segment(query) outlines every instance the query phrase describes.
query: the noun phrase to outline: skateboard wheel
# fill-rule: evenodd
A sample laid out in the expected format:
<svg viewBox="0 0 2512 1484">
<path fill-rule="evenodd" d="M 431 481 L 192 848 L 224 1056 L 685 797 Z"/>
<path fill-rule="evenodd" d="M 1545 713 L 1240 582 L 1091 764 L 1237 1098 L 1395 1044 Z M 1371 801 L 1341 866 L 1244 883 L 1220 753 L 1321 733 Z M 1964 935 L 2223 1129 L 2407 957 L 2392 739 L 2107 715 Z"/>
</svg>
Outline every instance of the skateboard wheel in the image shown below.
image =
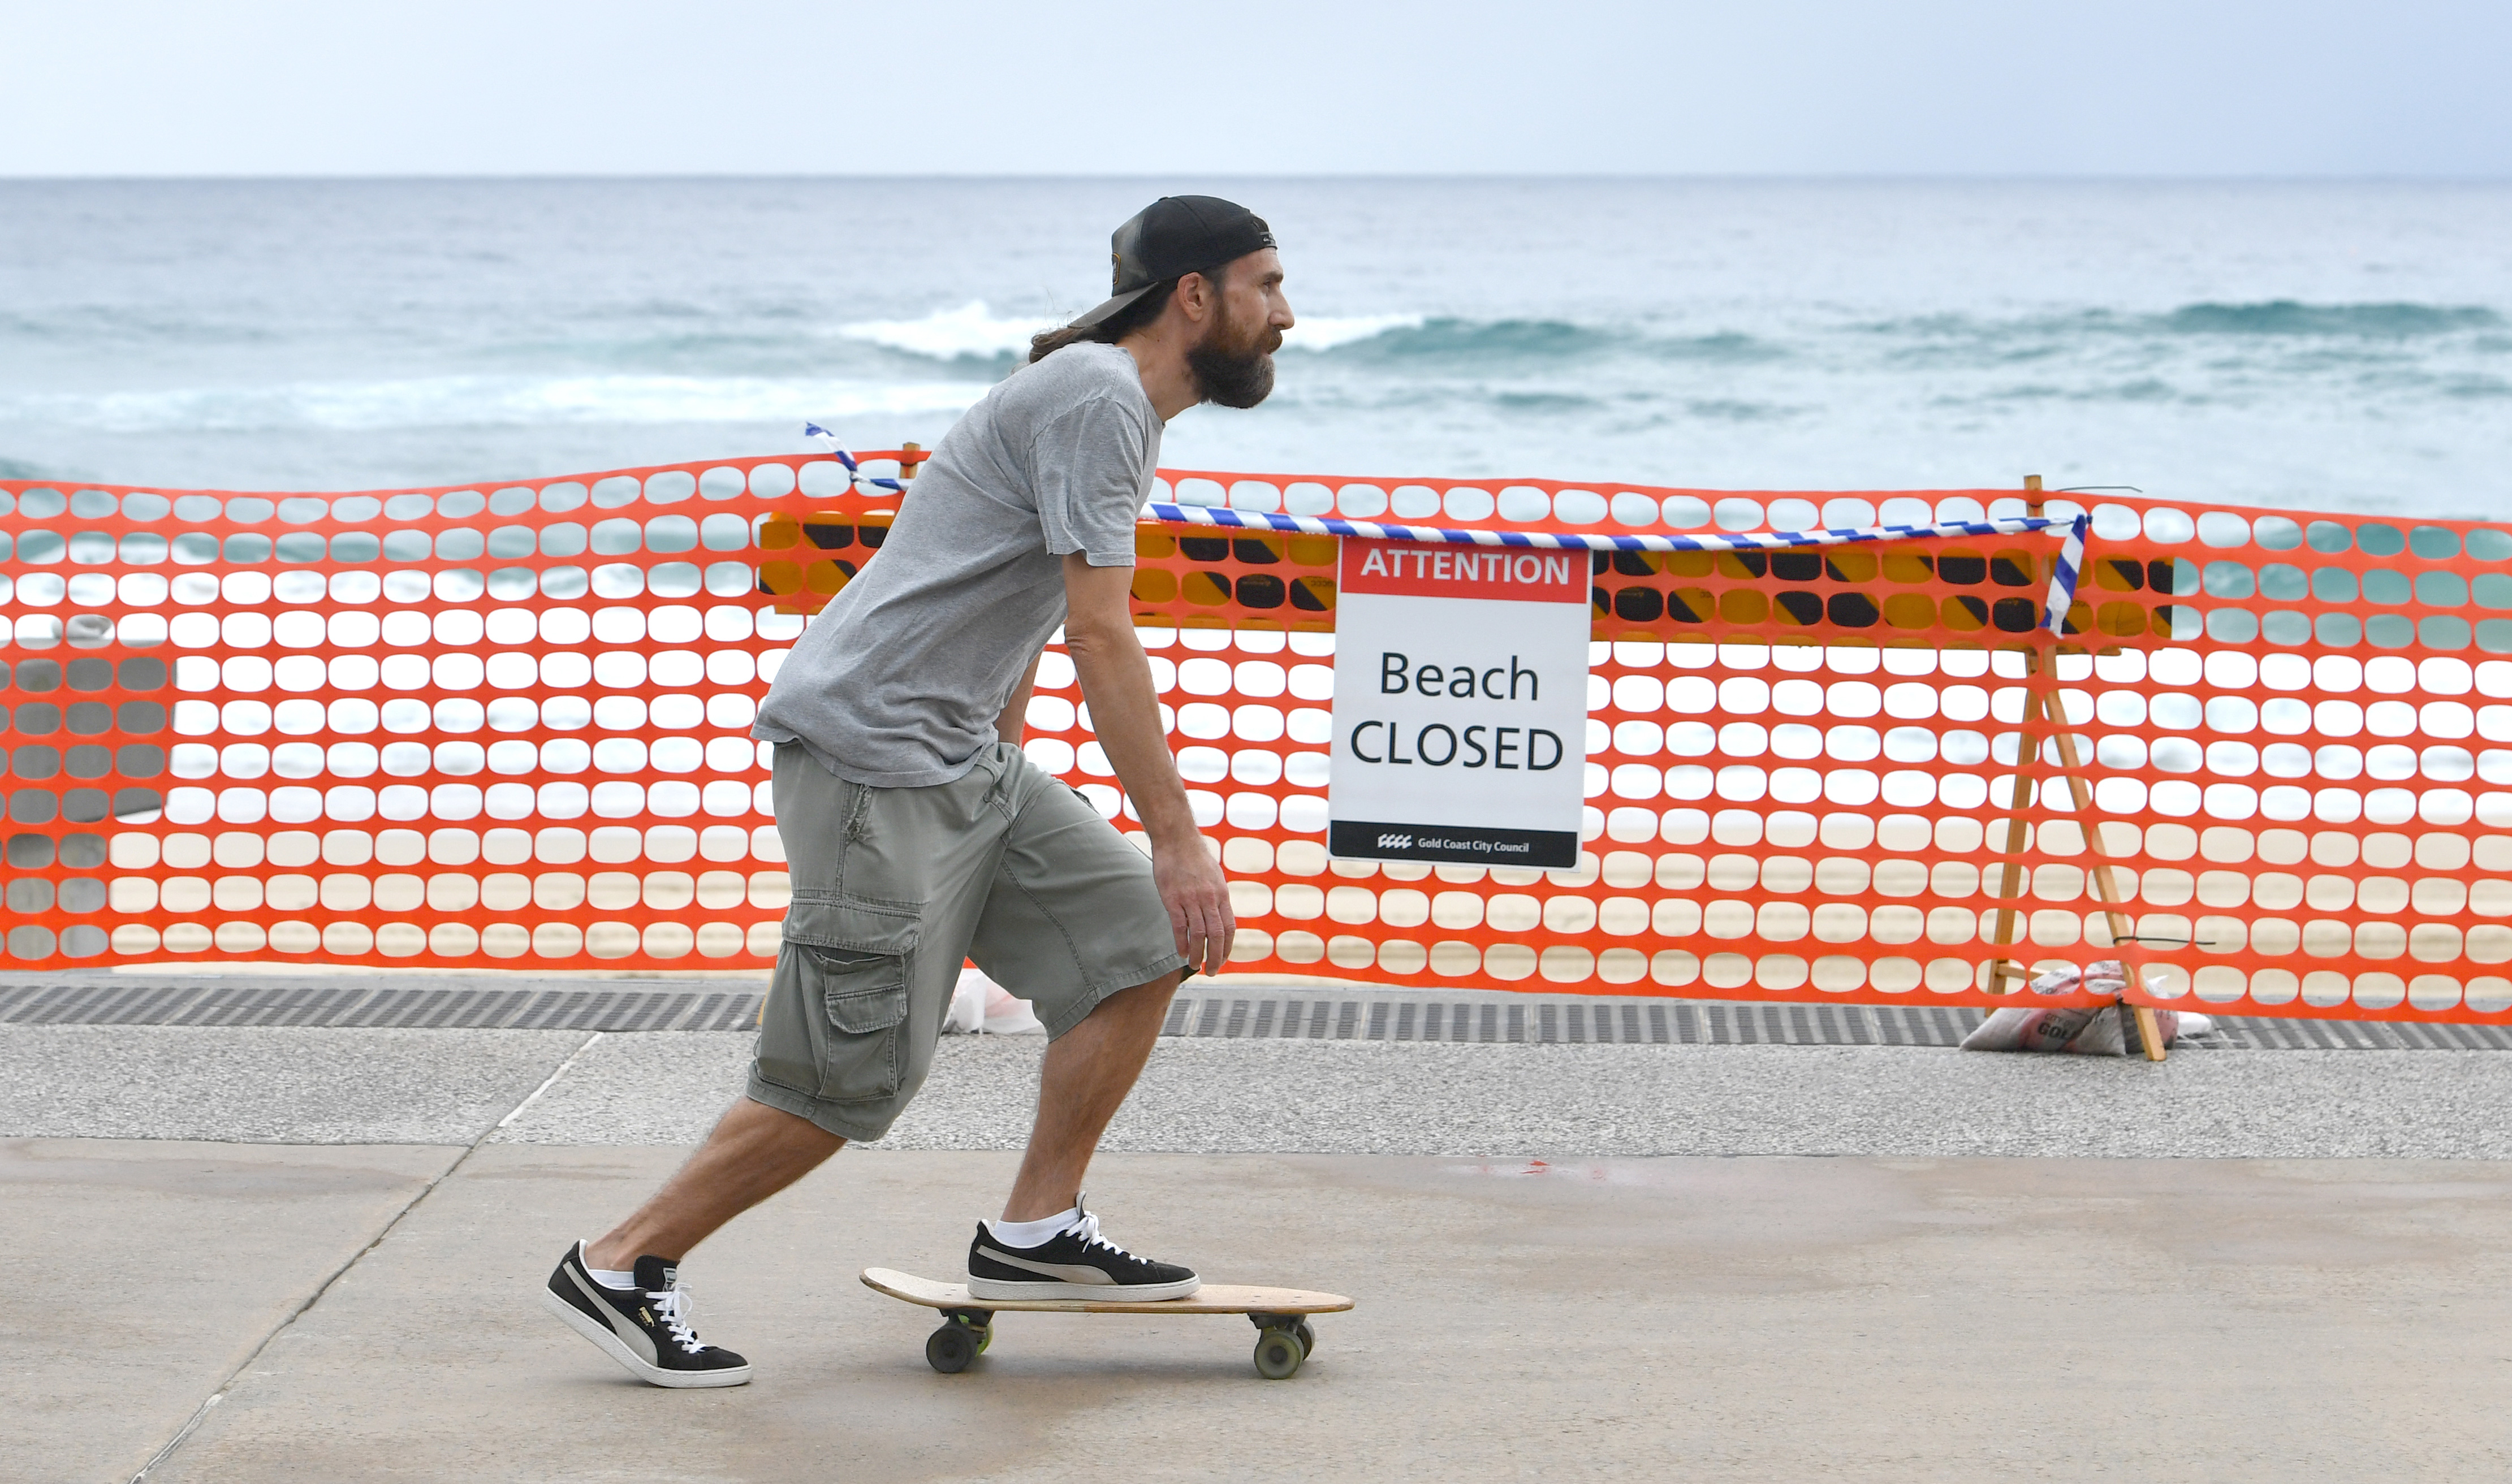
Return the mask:
<svg viewBox="0 0 2512 1484">
<path fill-rule="evenodd" d="M 1297 1334 L 1293 1330 L 1270 1328 L 1261 1333 L 1254 1351 L 1254 1363 L 1259 1374 L 1269 1380 L 1287 1379 L 1295 1375 L 1307 1353 Z"/>
<path fill-rule="evenodd" d="M 956 1374 L 966 1369 L 982 1348 L 980 1337 L 956 1321 L 942 1326 L 929 1336 L 925 1347 L 925 1355 L 932 1369 L 943 1374 Z"/>
<path fill-rule="evenodd" d="M 1317 1344 L 1314 1329 L 1306 1319 L 1302 1317 L 1294 1328 L 1294 1332 L 1300 1343 L 1305 1356 L 1313 1356 L 1316 1351 Z"/>
</svg>

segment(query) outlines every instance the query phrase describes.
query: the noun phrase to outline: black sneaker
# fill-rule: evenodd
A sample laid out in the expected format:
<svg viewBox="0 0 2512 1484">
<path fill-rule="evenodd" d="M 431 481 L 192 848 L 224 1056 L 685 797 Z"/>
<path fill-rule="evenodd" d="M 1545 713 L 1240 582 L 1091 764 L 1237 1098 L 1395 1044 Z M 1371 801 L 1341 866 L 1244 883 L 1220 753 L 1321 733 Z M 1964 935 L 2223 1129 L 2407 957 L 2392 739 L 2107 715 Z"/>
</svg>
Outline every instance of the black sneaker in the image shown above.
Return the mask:
<svg viewBox="0 0 2512 1484">
<path fill-rule="evenodd" d="M 636 1288 L 612 1289 L 595 1280 L 583 1259 L 582 1241 L 569 1252 L 552 1274 L 541 1297 L 545 1307 L 644 1382 L 666 1387 L 720 1387 L 747 1384 L 751 1371 L 743 1356 L 723 1348 L 700 1344 L 687 1324 L 691 1296 L 678 1288 L 676 1266 L 657 1256 L 641 1256 L 635 1263 Z"/>
<path fill-rule="evenodd" d="M 1035 1247 L 1015 1248 L 996 1239 L 987 1224 L 980 1222 L 968 1260 L 968 1290 L 974 1299 L 1020 1300 L 1092 1299 L 1150 1303 L 1186 1298 L 1199 1290 L 1200 1278 L 1188 1268 L 1138 1258 L 1100 1236 L 1097 1218 L 1084 1211 L 1078 1225 Z"/>
</svg>

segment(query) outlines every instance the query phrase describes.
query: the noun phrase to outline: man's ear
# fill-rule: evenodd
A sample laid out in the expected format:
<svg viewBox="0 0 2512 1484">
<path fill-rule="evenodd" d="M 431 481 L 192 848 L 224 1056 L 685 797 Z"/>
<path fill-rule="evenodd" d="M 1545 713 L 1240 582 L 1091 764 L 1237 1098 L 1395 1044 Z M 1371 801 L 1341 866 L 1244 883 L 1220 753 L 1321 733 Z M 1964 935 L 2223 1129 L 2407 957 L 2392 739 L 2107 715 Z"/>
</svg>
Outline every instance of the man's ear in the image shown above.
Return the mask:
<svg viewBox="0 0 2512 1484">
<path fill-rule="evenodd" d="M 1200 322 L 1212 307 L 1217 296 L 1215 286 L 1205 274 L 1191 273 L 1181 277 L 1176 295 L 1180 306 L 1191 320 Z"/>
</svg>

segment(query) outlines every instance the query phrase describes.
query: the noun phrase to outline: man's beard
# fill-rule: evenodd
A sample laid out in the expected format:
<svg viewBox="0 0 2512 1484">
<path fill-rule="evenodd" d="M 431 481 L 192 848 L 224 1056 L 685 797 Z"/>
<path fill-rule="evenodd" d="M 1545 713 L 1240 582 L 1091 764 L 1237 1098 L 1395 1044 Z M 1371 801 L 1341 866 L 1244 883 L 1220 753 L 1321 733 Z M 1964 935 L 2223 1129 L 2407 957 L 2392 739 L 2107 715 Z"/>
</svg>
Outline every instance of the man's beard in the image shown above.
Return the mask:
<svg viewBox="0 0 2512 1484">
<path fill-rule="evenodd" d="M 1273 388 L 1275 374 L 1272 354 L 1281 343 L 1280 332 L 1260 322 L 1251 333 L 1239 335 L 1231 320 L 1219 320 L 1203 342 L 1187 353 L 1186 360 L 1203 401 L 1238 409 L 1250 409 L 1265 400 Z"/>
</svg>

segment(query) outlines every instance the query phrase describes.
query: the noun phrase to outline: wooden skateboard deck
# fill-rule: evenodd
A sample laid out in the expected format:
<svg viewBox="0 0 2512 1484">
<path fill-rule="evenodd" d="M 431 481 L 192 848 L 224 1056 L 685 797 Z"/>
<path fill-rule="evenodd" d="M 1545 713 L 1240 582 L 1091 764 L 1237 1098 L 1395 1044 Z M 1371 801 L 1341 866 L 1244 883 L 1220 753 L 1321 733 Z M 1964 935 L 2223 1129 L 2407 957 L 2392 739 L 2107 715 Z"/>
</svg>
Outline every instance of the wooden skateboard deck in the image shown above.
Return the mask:
<svg viewBox="0 0 2512 1484">
<path fill-rule="evenodd" d="M 1276 1287 L 1206 1284 L 1189 1298 L 1159 1302 L 1135 1302 L 1090 1299 L 1047 1300 L 999 1300 L 974 1298 L 964 1283 L 945 1283 L 888 1269 L 874 1268 L 863 1270 L 860 1281 L 874 1290 L 908 1303 L 943 1311 L 947 1322 L 928 1339 L 925 1355 L 934 1369 L 949 1375 L 965 1369 L 991 1343 L 992 1316 L 999 1311 L 1068 1312 L 1130 1314 L 1243 1314 L 1259 1329 L 1256 1369 L 1269 1379 L 1288 1379 L 1317 1344 L 1306 1315 L 1353 1309 L 1354 1300 L 1337 1294 Z"/>
<path fill-rule="evenodd" d="M 872 1268 L 860 1274 L 864 1285 L 909 1303 L 935 1308 L 981 1308 L 994 1311 L 1148 1313 L 1318 1313 L 1348 1310 L 1354 1307 L 1351 1298 L 1322 1292 L 1257 1286 L 1207 1284 L 1186 1299 L 1145 1303 L 1085 1299 L 1062 1300 L 1001 1300 L 973 1298 L 964 1283 L 944 1283 L 883 1268 Z"/>
</svg>

